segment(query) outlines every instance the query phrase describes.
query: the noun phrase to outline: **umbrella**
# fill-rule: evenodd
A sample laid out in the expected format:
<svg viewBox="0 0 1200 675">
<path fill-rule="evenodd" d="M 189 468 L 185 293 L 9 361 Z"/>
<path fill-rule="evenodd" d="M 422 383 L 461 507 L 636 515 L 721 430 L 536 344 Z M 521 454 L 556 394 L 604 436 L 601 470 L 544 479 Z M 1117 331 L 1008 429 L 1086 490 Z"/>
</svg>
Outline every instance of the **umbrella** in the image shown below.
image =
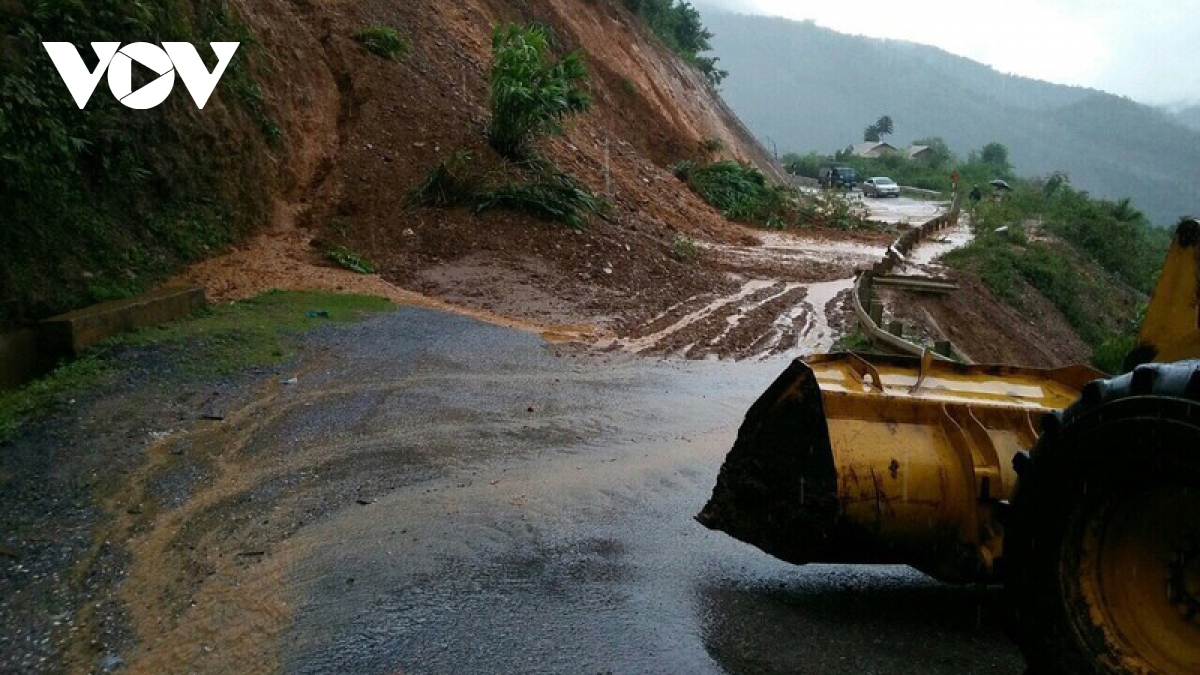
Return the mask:
<svg viewBox="0 0 1200 675">
<path fill-rule="evenodd" d="M 990 185 L 999 189 L 1006 190 L 1011 190 L 1011 188 L 1007 182 L 1001 179 L 996 179 L 989 182 L 989 186 Z"/>
</svg>

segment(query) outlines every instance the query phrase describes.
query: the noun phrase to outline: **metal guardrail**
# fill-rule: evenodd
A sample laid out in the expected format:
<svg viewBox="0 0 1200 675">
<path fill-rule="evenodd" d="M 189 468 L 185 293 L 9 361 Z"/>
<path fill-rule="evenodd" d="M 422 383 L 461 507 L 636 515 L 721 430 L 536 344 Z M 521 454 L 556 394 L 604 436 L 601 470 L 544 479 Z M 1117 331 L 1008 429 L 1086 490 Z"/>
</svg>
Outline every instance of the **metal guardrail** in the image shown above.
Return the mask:
<svg viewBox="0 0 1200 675">
<path fill-rule="evenodd" d="M 884 329 L 879 325 L 882 321 L 882 304 L 874 300 L 875 277 L 891 274 L 902 256 L 907 257 L 919 242 L 930 234 L 956 226 L 960 216 L 960 198 L 956 196 L 950 211 L 904 233 L 889 249 L 882 261 L 859 275 L 855 283 L 853 298 L 854 311 L 861 327 L 873 344 L 902 353 L 920 356 L 926 351 L 926 347 L 906 340 L 902 336 Z M 969 359 L 956 350 L 950 342 L 943 342 L 933 351 L 936 359 L 969 363 Z"/>
<path fill-rule="evenodd" d="M 942 191 L 925 189 L 909 186 L 900 185 L 901 194 L 908 193 L 918 195 L 923 197 L 936 198 L 942 198 L 944 194 Z"/>
</svg>

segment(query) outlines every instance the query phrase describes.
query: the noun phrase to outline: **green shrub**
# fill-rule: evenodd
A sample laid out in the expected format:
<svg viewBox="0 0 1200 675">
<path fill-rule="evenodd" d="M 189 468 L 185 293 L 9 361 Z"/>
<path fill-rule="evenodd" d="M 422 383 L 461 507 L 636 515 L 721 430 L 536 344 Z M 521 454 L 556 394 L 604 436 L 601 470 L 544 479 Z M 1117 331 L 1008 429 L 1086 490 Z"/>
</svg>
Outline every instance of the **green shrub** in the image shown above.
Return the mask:
<svg viewBox="0 0 1200 675">
<path fill-rule="evenodd" d="M 695 167 L 695 162 L 688 160 L 683 160 L 669 167 L 669 171 L 678 179 L 686 182 L 690 180 Z"/>
<path fill-rule="evenodd" d="M 561 121 L 570 115 L 590 109 L 591 99 L 585 88 L 588 80 L 582 52 L 573 51 L 557 61 L 550 60 L 550 40 L 545 30 L 535 26 L 502 25 L 495 27 L 493 37 L 493 62 L 490 78 L 490 105 L 492 117 L 488 132 L 489 142 L 498 153 L 509 159 L 522 159 L 528 155 L 532 141 L 545 133 L 561 133 Z"/>
<path fill-rule="evenodd" d="M 1125 359 L 1136 346 L 1137 342 L 1135 334 L 1110 337 L 1099 344 L 1094 350 L 1091 357 L 1092 364 L 1097 368 L 1111 375 L 1123 373 Z"/>
<path fill-rule="evenodd" d="M 483 174 L 474 166 L 474 157 L 467 151 L 458 151 L 449 159 L 439 163 L 419 186 L 409 194 L 408 203 L 414 205 L 439 207 L 470 206 L 475 213 L 498 208 L 526 213 L 545 220 L 563 223 L 578 229 L 584 228 L 588 214 L 602 211 L 606 205 L 572 176 L 557 169 L 546 160 L 530 159 L 517 162 L 505 162 L 492 171 Z"/>
<path fill-rule="evenodd" d="M 865 333 L 856 330 L 855 332 L 849 333 L 842 336 L 835 342 L 832 351 L 837 352 L 870 353 L 877 353 L 879 350 Z"/>
<path fill-rule="evenodd" d="M 576 229 L 582 229 L 586 224 L 586 215 L 599 211 L 603 208 L 602 202 L 570 175 L 548 167 L 540 166 L 530 171 L 526 169 L 527 176 L 522 180 L 495 184 L 478 194 L 474 207 L 476 214 L 495 207 L 526 213 L 542 219 L 565 224 Z"/>
<path fill-rule="evenodd" d="M 763 173 L 753 166 L 743 165 L 733 161 L 724 161 L 702 165 L 686 160 L 669 167 L 673 174 L 688 185 L 695 193 L 730 219 L 775 229 L 802 226 L 821 226 L 847 230 L 864 228 L 873 226 L 856 214 L 849 201 L 839 195 L 820 195 L 814 198 L 803 196 L 795 188 L 771 184 Z"/>
<path fill-rule="evenodd" d="M 682 262 L 695 258 L 698 253 L 698 249 L 695 241 L 687 237 L 679 236 L 673 241 L 671 249 L 673 257 Z"/>
<path fill-rule="evenodd" d="M 355 40 L 372 53 L 383 58 L 395 60 L 409 56 L 412 50 L 411 42 L 400 35 L 394 27 L 383 25 L 377 25 L 364 28 L 355 35 Z"/>
<path fill-rule="evenodd" d="M 348 270 L 361 274 L 370 274 L 374 273 L 375 269 L 372 263 L 363 256 L 344 246 L 338 246 L 328 251 L 327 256 L 331 261 Z"/>
<path fill-rule="evenodd" d="M 407 198 L 409 204 L 439 207 L 470 206 L 476 214 L 499 207 L 582 229 L 590 213 L 602 211 L 607 205 L 571 176 L 533 153 L 532 143 L 542 135 L 561 132 L 561 121 L 569 115 L 589 109 L 592 100 L 584 89 L 588 78 L 581 52 L 572 52 L 556 62 L 549 57 L 556 41 L 548 26 L 497 26 L 493 33 L 494 58 L 490 80 L 491 121 L 487 134 L 489 142 L 503 160 L 497 168 L 484 172 L 476 167 L 473 154 L 461 150 L 435 167 Z"/>
<path fill-rule="evenodd" d="M 469 151 L 461 150 L 456 152 L 447 160 L 442 161 L 429 173 L 424 181 L 408 195 L 407 202 L 412 205 L 446 207 L 471 204 L 481 191 L 480 178 L 473 166 L 474 157 Z"/>
<path fill-rule="evenodd" d="M 795 194 L 787 188 L 771 185 L 757 168 L 732 161 L 723 161 L 701 166 L 684 164 L 676 165 L 675 170 L 676 175 L 687 181 L 692 190 L 708 203 L 718 209 L 729 219 L 766 225 L 779 226 L 788 220 L 788 215 L 794 215 Z"/>
<path fill-rule="evenodd" d="M 743 219 L 755 213 L 764 200 L 770 188 L 765 177 L 757 168 L 743 165 L 733 161 L 724 161 L 692 168 L 688 179 L 690 187 L 706 202 L 722 211 L 730 219 Z"/>
</svg>

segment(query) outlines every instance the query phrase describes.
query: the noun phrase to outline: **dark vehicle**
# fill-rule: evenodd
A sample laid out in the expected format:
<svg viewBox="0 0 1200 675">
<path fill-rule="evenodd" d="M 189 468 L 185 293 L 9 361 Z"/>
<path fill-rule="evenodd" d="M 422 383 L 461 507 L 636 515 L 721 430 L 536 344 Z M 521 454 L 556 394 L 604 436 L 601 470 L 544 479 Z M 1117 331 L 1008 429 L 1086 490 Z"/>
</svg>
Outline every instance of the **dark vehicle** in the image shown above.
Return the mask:
<svg viewBox="0 0 1200 675">
<path fill-rule="evenodd" d="M 855 170 L 851 167 L 839 166 L 827 166 L 819 168 L 818 175 L 818 179 L 822 187 L 839 187 L 845 189 L 852 189 L 858 185 L 858 177 Z"/>
</svg>

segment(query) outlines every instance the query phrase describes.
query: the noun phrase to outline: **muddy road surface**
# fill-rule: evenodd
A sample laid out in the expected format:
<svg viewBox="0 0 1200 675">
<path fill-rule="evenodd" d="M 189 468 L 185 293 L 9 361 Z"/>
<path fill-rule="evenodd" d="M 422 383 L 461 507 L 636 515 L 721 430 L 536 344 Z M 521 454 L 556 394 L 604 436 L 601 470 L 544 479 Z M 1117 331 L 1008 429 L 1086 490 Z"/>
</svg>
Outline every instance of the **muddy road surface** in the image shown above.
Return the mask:
<svg viewBox="0 0 1200 675">
<path fill-rule="evenodd" d="M 146 428 L 141 466 L 120 472 L 94 523 L 94 547 L 110 552 L 79 563 L 69 578 L 99 580 L 101 591 L 57 616 L 50 637 L 63 648 L 27 671 L 370 673 L 527 672 L 708 673 L 1017 673 L 1020 657 L 1000 633 L 997 592 L 940 585 L 907 568 L 792 567 L 694 523 L 747 406 L 785 365 L 777 359 L 753 362 L 655 361 L 626 354 L 567 351 L 535 336 L 431 310 L 401 309 L 354 326 L 325 328 L 307 337 L 303 354 L 288 371 L 269 374 L 213 419 L 179 430 Z M 4 662 L 18 664 L 21 646 L 8 641 Z M 18 588 L 10 561 L 6 589 Z"/>
</svg>

